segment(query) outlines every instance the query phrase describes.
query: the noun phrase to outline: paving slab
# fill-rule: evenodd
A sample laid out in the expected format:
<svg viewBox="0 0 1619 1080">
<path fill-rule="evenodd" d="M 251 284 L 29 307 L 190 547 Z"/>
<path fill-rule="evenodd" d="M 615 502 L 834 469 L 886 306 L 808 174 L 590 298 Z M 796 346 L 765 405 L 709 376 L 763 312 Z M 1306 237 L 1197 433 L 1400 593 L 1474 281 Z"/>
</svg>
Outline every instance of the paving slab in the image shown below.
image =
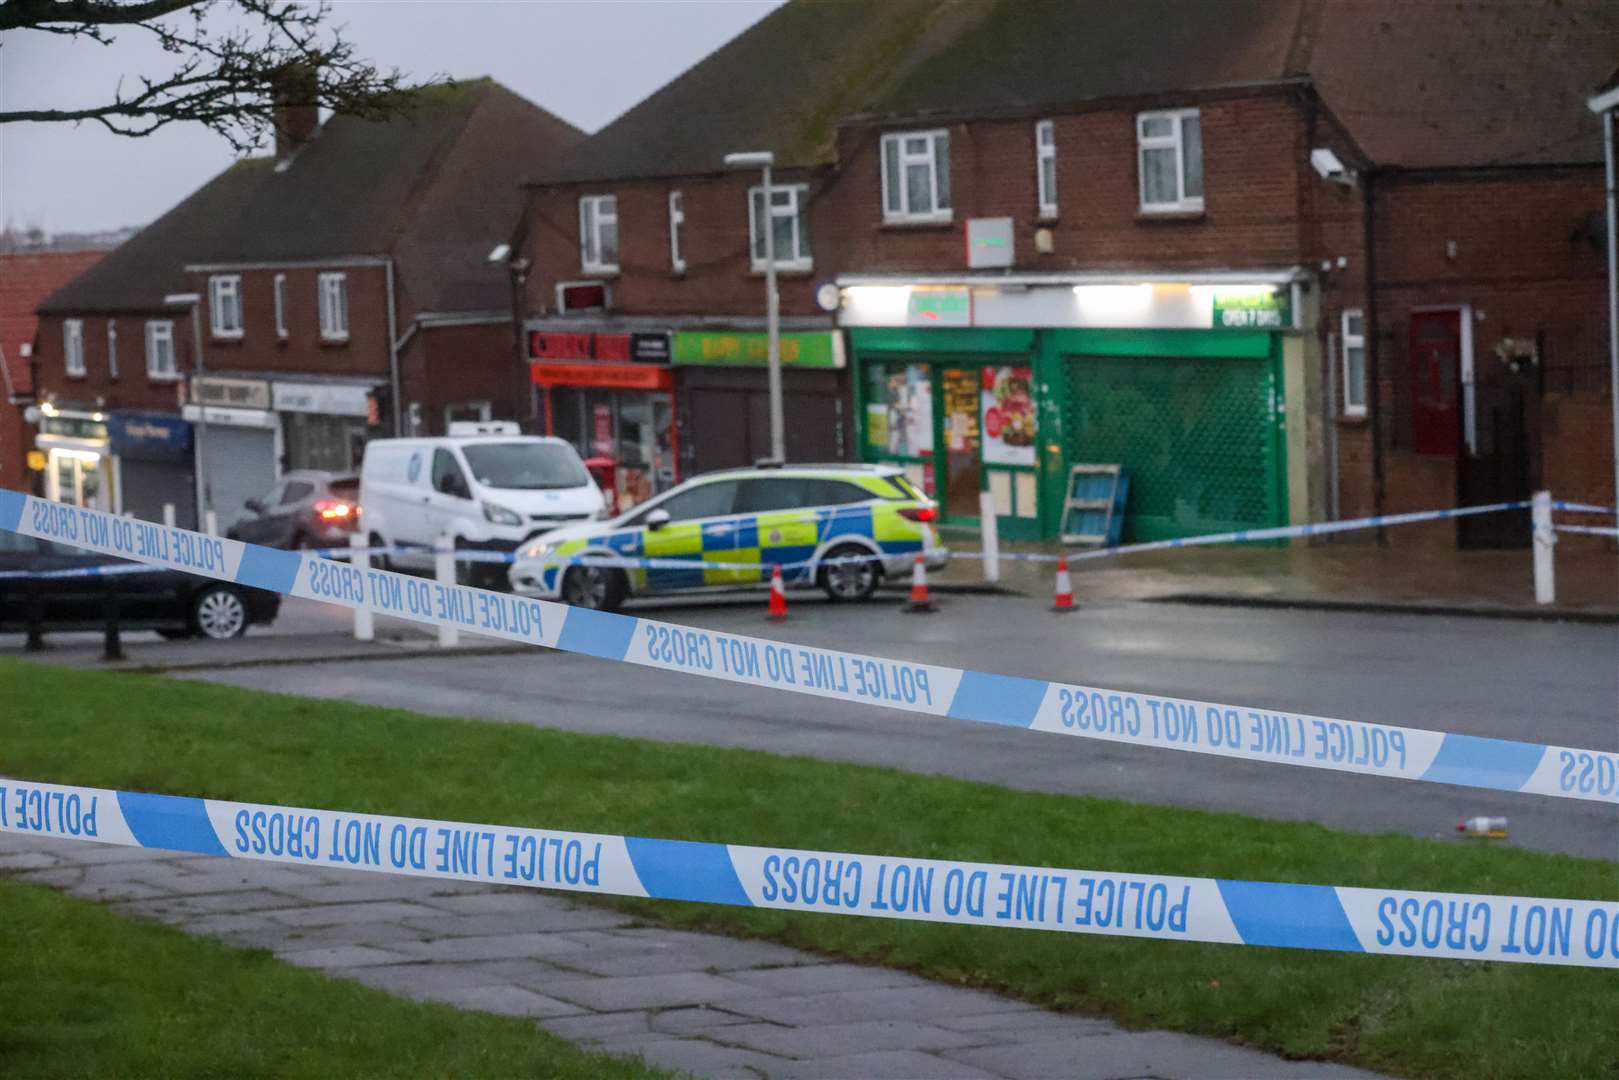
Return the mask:
<svg viewBox="0 0 1619 1080">
<path fill-rule="evenodd" d="M 704 1004 L 757 996 L 757 989 L 716 975 L 696 973 L 575 979 L 550 986 L 546 992 L 563 999 L 577 1002 L 594 1010 L 604 1012 Z"/>
<path fill-rule="evenodd" d="M 871 1080 L 1002 1080 L 997 1074 L 973 1067 L 960 1062 L 912 1050 L 892 1050 L 823 1058 L 786 1064 L 770 1075 L 787 1080 L 845 1080 L 856 1077 Z M 1044 1079 L 1050 1080 L 1054 1077 L 1067 1077 L 1059 1072 Z"/>
<path fill-rule="evenodd" d="M 729 977 L 774 993 L 798 995 L 896 987 L 933 985 L 919 977 L 895 970 L 828 961 L 814 966 L 772 967 L 730 972 Z"/>
<path fill-rule="evenodd" d="M 576 952 L 578 947 L 551 934 L 529 933 L 466 937 L 446 937 L 423 941 L 399 942 L 398 949 L 421 960 L 461 962 L 553 956 Z"/>
<path fill-rule="evenodd" d="M 651 1013 L 648 1024 L 653 1030 L 673 1035 L 682 1035 L 697 1032 L 712 1032 L 719 1028 L 732 1028 L 738 1025 L 757 1025 L 755 1018 L 717 1007 L 702 1005 L 658 1010 Z M 724 1042 L 724 1035 L 718 1035 Z"/>
<path fill-rule="evenodd" d="M 1138 1077 L 1152 1077 L 1161 1080 L 1311 1080 L 1322 1075 L 1320 1063 L 1289 1061 L 1208 1039 L 1176 1033 L 1154 1032 L 1119 1032 L 1113 1034 L 1049 1039 L 941 1052 L 945 1056 L 1014 1080 L 1046 1080 L 1057 1075 L 1074 1080 L 1121 1080 Z"/>
<path fill-rule="evenodd" d="M 931 1022 L 950 1015 L 979 1015 L 1001 1010 L 1022 1011 L 1028 1008 L 1026 1004 L 975 991 L 930 984 L 922 986 L 908 986 L 791 996 L 755 997 L 733 1003 L 729 1007 L 780 1024 L 803 1026 L 850 1023 L 867 1020 L 928 1018 Z"/>
<path fill-rule="evenodd" d="M 486 914 L 457 914 L 441 912 L 407 920 L 409 924 L 424 931 L 430 936 L 453 936 L 486 935 L 543 931 L 557 933 L 628 926 L 631 920 L 627 917 L 602 909 L 563 907 L 542 907 L 529 911 Z M 444 897 L 425 900 L 437 910 L 444 902 Z"/>
<path fill-rule="evenodd" d="M 399 953 L 362 945 L 342 945 L 308 949 L 295 949 L 277 951 L 276 955 L 280 959 L 297 966 L 330 970 L 336 970 L 397 964 L 409 959 Z"/>
<path fill-rule="evenodd" d="M 595 1045 L 607 1040 L 638 1034 L 656 1035 L 660 1038 L 667 1038 L 663 1033 L 653 1033 L 650 1027 L 651 1013 L 644 1011 L 626 1011 L 614 1013 L 590 1013 L 574 1017 L 542 1020 L 539 1025 L 542 1029 L 565 1039 L 587 1045 Z"/>
<path fill-rule="evenodd" d="M 212 893 L 197 895 L 165 895 L 157 898 L 119 903 L 113 906 L 119 913 L 136 918 L 148 918 L 171 922 L 212 914 L 241 914 L 263 912 L 300 906 L 300 902 L 295 898 L 265 889 L 248 889 L 240 892 Z"/>
<path fill-rule="evenodd" d="M 500 984 L 498 978 L 471 966 L 417 962 L 413 963 L 361 968 L 350 972 L 346 975 L 368 985 L 407 997 L 438 1000 L 434 995 L 452 991 Z"/>
<path fill-rule="evenodd" d="M 557 1000 L 517 986 L 482 986 L 443 992 L 438 999 L 443 1002 L 474 1010 L 504 1015 L 537 1018 L 581 1015 L 584 1011 L 581 1007 Z"/>
<path fill-rule="evenodd" d="M 382 901 L 365 903 L 310 906 L 272 912 L 270 917 L 289 926 L 300 927 L 330 926 L 348 923 L 383 922 L 431 915 L 434 910 L 419 904 L 399 901 Z"/>
<path fill-rule="evenodd" d="M 787 1064 L 782 1059 L 752 1051 L 695 1039 L 664 1039 L 642 1044 L 636 1053 L 649 1065 L 717 1080 L 756 1080 L 760 1077 L 777 1075 L 780 1068 Z"/>
<path fill-rule="evenodd" d="M 799 1059 L 827 1057 L 890 1050 L 914 1050 L 925 1051 L 973 1046 L 983 1039 L 913 1020 L 876 1020 L 788 1029 L 769 1023 L 727 1028 L 721 1037 L 728 1042 L 784 1057 Z"/>
</svg>

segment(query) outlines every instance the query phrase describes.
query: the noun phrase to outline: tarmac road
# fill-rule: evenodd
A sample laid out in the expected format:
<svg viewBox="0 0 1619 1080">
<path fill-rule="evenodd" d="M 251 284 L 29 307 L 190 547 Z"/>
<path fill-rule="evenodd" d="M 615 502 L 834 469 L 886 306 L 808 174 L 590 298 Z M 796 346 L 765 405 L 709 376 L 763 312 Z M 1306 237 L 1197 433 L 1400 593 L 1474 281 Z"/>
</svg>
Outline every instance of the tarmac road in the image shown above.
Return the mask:
<svg viewBox="0 0 1619 1080">
<path fill-rule="evenodd" d="M 847 608 L 794 593 L 792 621 L 778 627 L 763 620 L 762 598 L 640 607 L 649 616 L 717 629 L 942 664 L 1226 703 L 1604 750 L 1619 750 L 1619 626 L 1474 618 L 1133 604 L 1093 607 L 1063 618 L 1049 614 L 1040 600 L 1001 596 L 946 596 L 934 616 L 901 615 L 893 598 Z M 1353 775 L 1046 735 L 786 694 L 560 653 L 537 652 L 495 656 L 414 654 L 404 659 L 191 671 L 186 678 L 584 732 L 729 746 L 883 765 L 1040 791 L 1096 795 L 1315 822 L 1339 828 L 1453 838 L 1455 823 L 1475 815 L 1507 816 L 1513 845 L 1608 859 L 1619 857 L 1619 814 L 1612 805 Z M 342 627 L 347 614 L 295 600 L 283 615 L 282 631 Z"/>
</svg>

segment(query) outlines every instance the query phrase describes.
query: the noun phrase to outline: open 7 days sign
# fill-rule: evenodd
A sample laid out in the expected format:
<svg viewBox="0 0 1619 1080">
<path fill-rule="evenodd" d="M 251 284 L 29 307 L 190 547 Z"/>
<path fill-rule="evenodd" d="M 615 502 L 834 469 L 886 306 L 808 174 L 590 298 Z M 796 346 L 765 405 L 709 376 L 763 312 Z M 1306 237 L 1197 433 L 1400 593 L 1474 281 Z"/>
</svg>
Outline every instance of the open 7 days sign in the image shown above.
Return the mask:
<svg viewBox="0 0 1619 1080">
<path fill-rule="evenodd" d="M 1213 313 L 1212 324 L 1214 328 L 1278 330 L 1291 327 L 1292 323 L 1289 294 L 1286 290 L 1272 289 L 1259 290 L 1245 288 L 1240 290 L 1216 291 L 1213 296 Z"/>
</svg>

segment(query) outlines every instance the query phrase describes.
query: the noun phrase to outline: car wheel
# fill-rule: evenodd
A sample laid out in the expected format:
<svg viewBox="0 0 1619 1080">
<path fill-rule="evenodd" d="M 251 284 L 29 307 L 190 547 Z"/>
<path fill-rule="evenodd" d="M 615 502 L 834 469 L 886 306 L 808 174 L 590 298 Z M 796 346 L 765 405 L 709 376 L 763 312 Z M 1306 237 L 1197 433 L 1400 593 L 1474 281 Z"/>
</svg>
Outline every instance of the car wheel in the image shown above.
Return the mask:
<svg viewBox="0 0 1619 1080">
<path fill-rule="evenodd" d="M 457 562 L 456 578 L 457 584 L 493 591 L 510 591 L 506 575 L 507 564 L 488 562 L 468 562 Z"/>
<path fill-rule="evenodd" d="M 614 611 L 620 606 L 627 593 L 627 582 L 622 571 L 610 568 L 587 566 L 577 566 L 567 570 L 563 580 L 561 593 L 563 601 L 571 605 L 595 610 Z"/>
<path fill-rule="evenodd" d="M 393 571 L 395 568 L 387 555 L 371 555 L 370 560 L 373 567 L 386 571 Z M 368 537 L 367 546 L 373 549 L 385 547 L 386 543 L 380 535 L 373 533 Z"/>
<path fill-rule="evenodd" d="M 195 597 L 192 607 L 192 625 L 195 633 L 212 640 L 227 640 L 242 636 L 246 631 L 248 620 L 245 602 L 238 590 L 225 586 L 213 585 L 205 588 Z"/>
<path fill-rule="evenodd" d="M 824 556 L 824 562 L 818 572 L 818 582 L 833 602 L 853 602 L 866 600 L 875 592 L 880 578 L 880 571 L 876 556 L 866 549 L 855 545 L 845 545 L 833 549 Z"/>
</svg>

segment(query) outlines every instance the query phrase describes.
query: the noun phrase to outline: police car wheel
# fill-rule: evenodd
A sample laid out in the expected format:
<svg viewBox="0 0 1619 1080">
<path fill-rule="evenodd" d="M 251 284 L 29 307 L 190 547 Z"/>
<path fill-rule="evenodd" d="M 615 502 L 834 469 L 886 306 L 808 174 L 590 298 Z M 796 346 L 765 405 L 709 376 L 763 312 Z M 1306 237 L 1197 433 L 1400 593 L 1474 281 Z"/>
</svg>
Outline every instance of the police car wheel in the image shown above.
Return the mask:
<svg viewBox="0 0 1619 1080">
<path fill-rule="evenodd" d="M 565 574 L 562 587 L 562 599 L 570 605 L 596 610 L 613 611 L 619 607 L 627 591 L 623 573 L 616 569 L 583 566 L 570 568 Z"/>
<path fill-rule="evenodd" d="M 833 549 L 825 557 L 826 563 L 819 572 L 821 586 L 833 602 L 853 602 L 868 599 L 876 590 L 880 574 L 874 556 L 863 548 L 849 545 Z"/>
</svg>

